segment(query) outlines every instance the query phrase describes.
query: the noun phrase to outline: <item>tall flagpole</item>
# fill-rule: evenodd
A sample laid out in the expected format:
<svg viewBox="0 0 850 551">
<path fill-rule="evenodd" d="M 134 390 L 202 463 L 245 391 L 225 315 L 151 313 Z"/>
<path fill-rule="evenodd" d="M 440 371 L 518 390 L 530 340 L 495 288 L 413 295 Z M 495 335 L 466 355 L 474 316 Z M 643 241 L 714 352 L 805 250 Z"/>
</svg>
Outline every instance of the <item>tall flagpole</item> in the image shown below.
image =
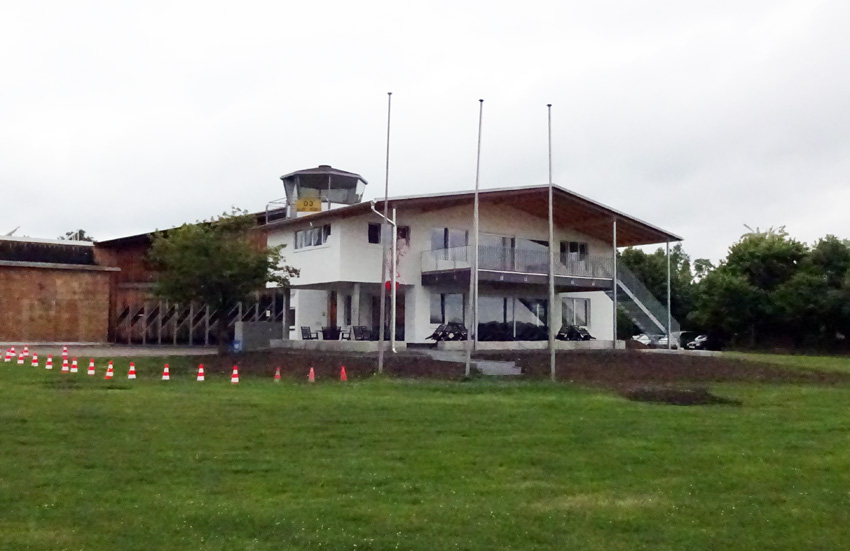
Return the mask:
<svg viewBox="0 0 850 551">
<path fill-rule="evenodd" d="M 477 332 L 478 324 L 478 282 L 479 260 L 479 185 L 483 108 L 483 99 L 479 99 L 479 121 L 476 168 L 474 201 L 473 220 L 473 229 L 472 260 L 470 268 L 470 284 L 468 302 L 469 306 L 470 328 L 467 337 L 467 353 L 465 375 L 470 377 L 472 349 L 476 346 L 478 336 Z"/>
<path fill-rule="evenodd" d="M 549 290 L 548 321 L 549 329 L 548 340 L 550 355 L 550 375 L 553 383 L 556 379 L 555 344 L 555 297 L 554 272 L 555 262 L 553 206 L 552 149 L 552 139 L 551 104 L 547 104 L 548 116 L 548 161 L 549 169 L 548 198 L 548 220 L 549 242 L 549 265 L 548 284 Z"/>
<path fill-rule="evenodd" d="M 383 373 L 384 355 L 384 340 L 385 332 L 384 328 L 386 320 L 386 277 L 387 269 L 388 227 L 388 188 L 389 166 L 390 138 L 391 96 L 392 92 L 388 92 L 387 138 L 386 155 L 385 184 L 385 195 L 383 209 L 383 216 L 381 236 L 382 246 L 382 269 L 380 287 L 380 313 L 379 342 L 378 373 Z"/>
</svg>

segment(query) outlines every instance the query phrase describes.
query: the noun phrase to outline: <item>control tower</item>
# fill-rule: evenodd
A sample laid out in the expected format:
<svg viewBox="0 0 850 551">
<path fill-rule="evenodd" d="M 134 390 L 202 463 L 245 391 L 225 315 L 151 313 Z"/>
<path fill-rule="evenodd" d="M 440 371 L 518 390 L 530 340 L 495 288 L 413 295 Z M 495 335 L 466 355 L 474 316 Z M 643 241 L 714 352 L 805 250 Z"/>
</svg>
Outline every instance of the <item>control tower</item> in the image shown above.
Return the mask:
<svg viewBox="0 0 850 551">
<path fill-rule="evenodd" d="M 328 165 L 319 165 L 318 167 L 301 170 L 281 176 L 286 196 L 286 218 L 292 218 L 313 212 L 319 212 L 341 206 L 351 205 L 361 202 L 363 193 L 368 182 L 358 174 L 336 169 Z"/>
</svg>

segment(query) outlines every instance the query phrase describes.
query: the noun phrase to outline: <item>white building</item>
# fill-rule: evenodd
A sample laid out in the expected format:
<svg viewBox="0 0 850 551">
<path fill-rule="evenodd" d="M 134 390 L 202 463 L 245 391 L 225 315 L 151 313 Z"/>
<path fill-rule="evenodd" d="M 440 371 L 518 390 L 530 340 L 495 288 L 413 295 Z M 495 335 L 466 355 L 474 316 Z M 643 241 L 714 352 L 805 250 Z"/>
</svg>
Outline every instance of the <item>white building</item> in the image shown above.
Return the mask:
<svg viewBox="0 0 850 551">
<path fill-rule="evenodd" d="M 300 277 L 293 279 L 290 307 L 291 339 L 302 339 L 302 326 L 322 335 L 322 328 L 365 326 L 374 338 L 378 337 L 383 247 L 380 218 L 372 209 L 383 212 L 383 201 L 359 202 L 365 180 L 357 175 L 321 166 L 282 177 L 287 188 L 287 218 L 265 223 L 269 245 L 285 245 L 286 264 L 300 269 Z M 546 185 L 480 191 L 479 272 L 479 340 L 546 340 L 548 299 L 548 191 Z M 471 316 L 467 311 L 473 220 L 473 191 L 391 198 L 388 207 L 397 211 L 398 239 L 398 289 L 396 327 L 398 341 L 423 343 L 439 324 L 457 320 L 468 327 Z M 614 280 L 614 250 L 619 247 L 675 242 L 682 238 L 560 187 L 553 188 L 556 249 L 556 283 L 555 320 L 586 327 L 596 339 L 611 341 L 614 336 L 613 296 Z M 617 287 L 619 299 L 645 331 L 666 332 L 668 311 L 620 268 Z M 295 204 L 307 196 L 329 202 L 318 212 L 296 213 Z M 336 177 L 348 178 L 348 184 L 337 184 Z"/>
</svg>

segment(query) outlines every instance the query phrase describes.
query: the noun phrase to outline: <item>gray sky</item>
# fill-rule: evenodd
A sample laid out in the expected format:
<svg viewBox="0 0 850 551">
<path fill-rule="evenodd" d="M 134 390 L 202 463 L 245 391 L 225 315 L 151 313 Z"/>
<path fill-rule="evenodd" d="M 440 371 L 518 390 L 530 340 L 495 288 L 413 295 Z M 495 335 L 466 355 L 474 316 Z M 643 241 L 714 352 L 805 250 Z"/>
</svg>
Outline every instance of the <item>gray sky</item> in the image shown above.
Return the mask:
<svg viewBox="0 0 850 551">
<path fill-rule="evenodd" d="M 611 0 L 595 2 L 227 2 L 10 2 L 0 3 L 0 177 L 3 233 L 21 224 L 18 234 L 49 238 L 80 227 L 102 240 L 209 217 L 234 205 L 256 211 L 283 194 L 279 175 L 322 163 L 360 173 L 370 181 L 366 198 L 383 194 L 387 91 L 394 92 L 390 183 L 392 195 L 471 189 L 474 183 L 478 98 L 485 98 L 481 185 L 486 188 L 546 183 L 546 103 L 553 102 L 554 182 L 684 236 L 690 256 L 720 258 L 746 228 L 786 225 L 793 237 L 810 242 L 828 233 L 850 239 L 850 109 L 850 32 L 850 2 L 838 0 L 643 1 Z"/>
</svg>

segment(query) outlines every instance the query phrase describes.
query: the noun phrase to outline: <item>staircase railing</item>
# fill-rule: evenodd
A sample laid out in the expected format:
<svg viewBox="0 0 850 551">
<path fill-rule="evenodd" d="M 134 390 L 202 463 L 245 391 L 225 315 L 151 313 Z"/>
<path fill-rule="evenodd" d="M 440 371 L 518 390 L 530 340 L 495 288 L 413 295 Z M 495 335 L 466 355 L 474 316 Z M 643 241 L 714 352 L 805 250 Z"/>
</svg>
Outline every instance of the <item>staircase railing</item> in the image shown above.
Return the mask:
<svg viewBox="0 0 850 551">
<path fill-rule="evenodd" d="M 636 325 L 643 331 L 648 334 L 661 332 L 666 335 L 667 329 L 667 307 L 659 301 L 633 273 L 624 264 L 618 263 L 618 289 L 622 292 L 618 293 L 618 301 Z M 680 332 L 680 324 L 671 315 L 671 332 Z"/>
</svg>

